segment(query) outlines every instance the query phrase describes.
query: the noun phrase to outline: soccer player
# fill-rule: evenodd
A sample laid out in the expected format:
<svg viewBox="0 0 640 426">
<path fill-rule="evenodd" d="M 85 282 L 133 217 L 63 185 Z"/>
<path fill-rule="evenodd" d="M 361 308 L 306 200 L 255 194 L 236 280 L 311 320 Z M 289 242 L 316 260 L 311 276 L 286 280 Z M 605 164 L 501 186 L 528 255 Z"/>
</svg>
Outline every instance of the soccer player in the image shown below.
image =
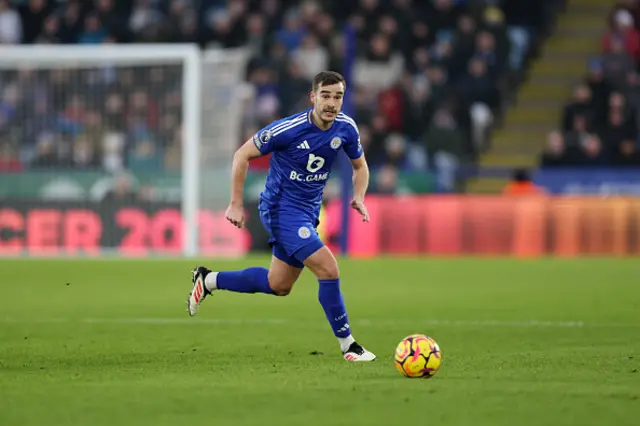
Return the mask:
<svg viewBox="0 0 640 426">
<path fill-rule="evenodd" d="M 269 242 L 272 248 L 271 268 L 254 267 L 243 270 L 214 272 L 202 266 L 195 267 L 192 279 L 193 286 L 187 302 L 189 315 L 195 315 L 205 297 L 219 290 L 246 293 L 262 293 L 279 296 L 287 296 L 305 266 L 315 274 L 319 283 L 318 297 L 333 331 L 339 342 L 344 359 L 350 361 L 372 361 L 376 356 L 364 348 L 353 338 L 340 286 L 340 279 L 337 261 L 330 250 L 321 240 L 316 232 L 323 191 L 333 163 L 341 149 L 346 152 L 353 166 L 354 196 L 350 204 L 368 223 L 369 217 L 364 201 L 369 179 L 369 171 L 360 142 L 358 129 L 355 120 L 340 112 L 346 88 L 345 80 L 339 73 L 326 71 L 314 76 L 310 98 L 313 106 L 304 112 L 276 121 L 262 129 L 240 147 L 234 155 L 232 170 L 232 191 L 230 204 L 226 212 L 226 219 L 239 228 L 244 227 L 243 188 L 250 159 L 271 153 L 270 164 L 265 187 L 260 197 L 259 210 L 261 221 L 270 235 Z"/>
</svg>

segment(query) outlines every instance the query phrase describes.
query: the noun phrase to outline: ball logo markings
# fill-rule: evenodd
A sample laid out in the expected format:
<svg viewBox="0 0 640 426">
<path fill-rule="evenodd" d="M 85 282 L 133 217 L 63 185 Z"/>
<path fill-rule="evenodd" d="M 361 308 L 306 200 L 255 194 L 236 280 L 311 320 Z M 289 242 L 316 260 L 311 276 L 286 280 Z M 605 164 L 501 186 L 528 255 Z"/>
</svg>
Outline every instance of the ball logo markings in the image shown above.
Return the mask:
<svg viewBox="0 0 640 426">
<path fill-rule="evenodd" d="M 439 371 L 442 361 L 442 354 L 439 346 L 432 337 L 421 334 L 416 334 L 405 337 L 396 348 L 394 356 L 395 360 L 395 365 L 400 373 L 406 377 L 427 379 L 433 376 Z"/>
</svg>

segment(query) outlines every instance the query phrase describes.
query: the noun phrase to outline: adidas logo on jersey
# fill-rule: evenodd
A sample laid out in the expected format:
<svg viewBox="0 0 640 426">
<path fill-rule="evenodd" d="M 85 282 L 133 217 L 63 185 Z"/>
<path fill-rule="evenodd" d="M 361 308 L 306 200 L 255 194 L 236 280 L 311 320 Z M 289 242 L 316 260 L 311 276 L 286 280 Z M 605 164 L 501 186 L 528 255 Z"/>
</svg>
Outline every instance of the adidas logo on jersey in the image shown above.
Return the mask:
<svg viewBox="0 0 640 426">
<path fill-rule="evenodd" d="M 298 145 L 297 148 L 302 149 L 310 149 L 310 147 L 307 140 L 305 140 L 305 141 Z"/>
</svg>

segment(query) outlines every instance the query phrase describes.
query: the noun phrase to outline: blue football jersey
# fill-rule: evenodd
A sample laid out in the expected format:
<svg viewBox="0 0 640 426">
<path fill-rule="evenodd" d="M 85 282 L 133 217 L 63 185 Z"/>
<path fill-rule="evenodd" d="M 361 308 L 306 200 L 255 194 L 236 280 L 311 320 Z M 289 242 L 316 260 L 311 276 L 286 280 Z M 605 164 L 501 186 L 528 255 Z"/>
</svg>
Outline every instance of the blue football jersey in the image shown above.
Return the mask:
<svg viewBox="0 0 640 426">
<path fill-rule="evenodd" d="M 253 138 L 254 144 L 263 155 L 271 152 L 270 167 L 267 175 L 265 189 L 261 194 L 261 208 L 270 209 L 280 207 L 302 210 L 317 217 L 321 204 L 323 190 L 330 175 L 332 166 L 340 150 L 344 150 L 350 159 L 356 159 L 362 156 L 363 152 L 359 137 L 359 132 L 355 121 L 345 114 L 339 113 L 329 130 L 322 130 L 313 123 L 311 118 L 312 108 L 303 112 L 274 122 L 257 132 Z"/>
</svg>

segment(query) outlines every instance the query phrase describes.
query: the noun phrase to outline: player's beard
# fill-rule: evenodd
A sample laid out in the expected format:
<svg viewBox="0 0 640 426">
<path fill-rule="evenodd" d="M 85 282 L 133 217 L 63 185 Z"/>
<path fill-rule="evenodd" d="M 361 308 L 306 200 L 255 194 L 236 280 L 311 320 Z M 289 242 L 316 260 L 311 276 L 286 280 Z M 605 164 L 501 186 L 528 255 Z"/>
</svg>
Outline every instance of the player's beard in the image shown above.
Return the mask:
<svg viewBox="0 0 640 426">
<path fill-rule="evenodd" d="M 321 115 L 320 113 L 320 119 L 326 123 L 332 123 L 335 119 L 337 115 L 337 111 L 333 110 L 323 110 Z"/>
<path fill-rule="evenodd" d="M 314 119 L 318 121 L 317 124 L 324 128 L 328 128 L 334 122 L 337 115 L 337 110 L 330 110 L 322 109 L 314 107 L 313 113 Z M 334 112 L 327 115 L 327 111 Z"/>
</svg>

